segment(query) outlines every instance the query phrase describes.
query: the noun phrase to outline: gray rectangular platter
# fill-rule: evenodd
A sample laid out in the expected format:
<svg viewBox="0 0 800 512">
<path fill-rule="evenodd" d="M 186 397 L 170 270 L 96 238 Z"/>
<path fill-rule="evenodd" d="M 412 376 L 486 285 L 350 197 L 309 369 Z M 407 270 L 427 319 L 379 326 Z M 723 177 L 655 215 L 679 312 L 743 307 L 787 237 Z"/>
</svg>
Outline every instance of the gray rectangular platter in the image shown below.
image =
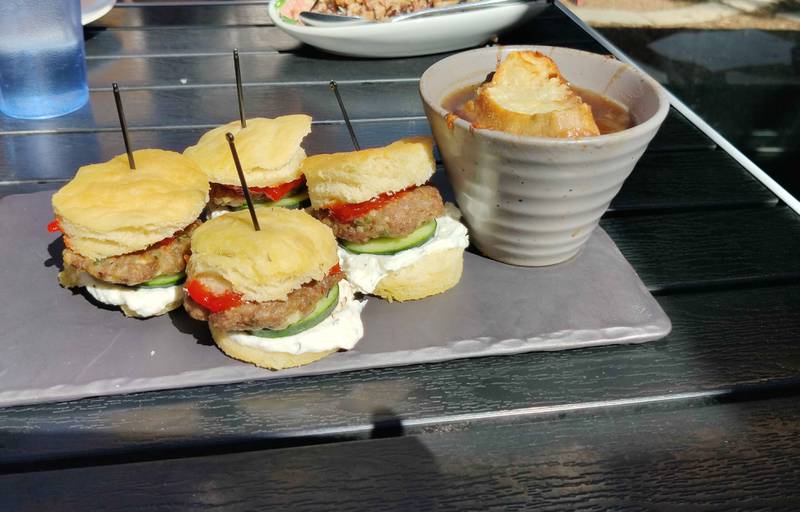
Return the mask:
<svg viewBox="0 0 800 512">
<path fill-rule="evenodd" d="M 523 268 L 502 264 L 467 251 L 463 278 L 457 287 L 443 294 L 420 301 L 391 304 L 371 297 L 363 314 L 366 335 L 352 351 L 341 352 L 302 368 L 271 372 L 227 358 L 214 345 L 204 323 L 191 320 L 182 309 L 162 317 L 143 320 L 125 318 L 119 311 L 99 308 L 82 295 L 59 287 L 57 280 L 63 246 L 60 239 L 45 229 L 52 216 L 49 192 L 8 196 L 0 200 L 0 406 L 62 401 L 86 397 L 262 379 L 272 379 L 486 356 L 569 349 L 602 345 L 640 343 L 661 338 L 671 331 L 670 321 L 607 234 L 598 228 L 580 255 L 563 264 L 544 268 Z"/>
</svg>

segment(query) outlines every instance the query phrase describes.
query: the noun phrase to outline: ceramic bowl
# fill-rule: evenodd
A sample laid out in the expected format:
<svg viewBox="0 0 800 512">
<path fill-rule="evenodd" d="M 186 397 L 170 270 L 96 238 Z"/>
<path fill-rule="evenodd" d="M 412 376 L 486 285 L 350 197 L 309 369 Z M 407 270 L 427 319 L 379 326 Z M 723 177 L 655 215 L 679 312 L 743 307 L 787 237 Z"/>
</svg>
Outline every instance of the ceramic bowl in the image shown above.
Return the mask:
<svg viewBox="0 0 800 512">
<path fill-rule="evenodd" d="M 507 263 L 526 266 L 544 266 L 566 261 L 578 253 L 665 119 L 669 109 L 669 98 L 659 84 L 641 71 L 612 57 L 565 48 L 541 46 L 508 46 L 467 51 L 446 58 L 429 67 L 421 78 L 420 91 L 426 113 L 459 205 L 470 230 L 471 241 L 486 256 Z M 600 93 L 625 105 L 636 120 L 635 126 L 619 132 L 593 137 L 562 139 L 516 135 L 493 130 L 475 129 L 465 120 L 452 116 L 442 107 L 443 100 L 453 92 L 482 81 L 509 52 L 533 49 L 550 56 L 571 84 Z"/>
<path fill-rule="evenodd" d="M 334 27 L 315 27 L 300 25 L 282 17 L 278 10 L 281 0 L 272 0 L 269 5 L 269 15 L 277 27 L 302 42 L 335 54 L 350 56 L 375 58 L 406 57 L 446 52 L 481 45 L 498 34 L 521 24 L 543 11 L 549 4 L 543 0 L 538 0 L 473 11 L 420 18 L 394 23 L 374 23 L 361 25 Z"/>
</svg>

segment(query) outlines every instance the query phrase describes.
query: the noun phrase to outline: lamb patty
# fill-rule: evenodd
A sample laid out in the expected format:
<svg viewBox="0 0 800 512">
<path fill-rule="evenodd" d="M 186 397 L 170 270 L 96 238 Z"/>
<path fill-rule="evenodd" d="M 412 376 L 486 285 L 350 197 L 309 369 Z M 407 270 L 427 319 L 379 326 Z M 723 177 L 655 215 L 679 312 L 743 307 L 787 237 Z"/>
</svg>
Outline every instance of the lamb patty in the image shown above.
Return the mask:
<svg viewBox="0 0 800 512">
<path fill-rule="evenodd" d="M 247 205 L 242 191 L 225 185 L 217 184 L 212 182 L 210 185 L 210 202 L 211 206 L 237 208 Z M 250 187 L 249 192 L 254 203 L 263 202 L 272 202 L 273 200 L 263 192 L 259 192 Z M 290 195 L 298 190 L 297 189 L 293 189 L 286 194 Z"/>
<path fill-rule="evenodd" d="M 186 258 L 190 253 L 191 233 L 202 223 L 195 221 L 186 228 L 172 236 L 176 239 L 167 245 L 155 245 L 141 251 L 97 260 L 92 260 L 81 255 L 68 248 L 64 248 L 63 257 L 64 264 L 84 271 L 101 281 L 130 286 L 135 286 L 159 276 L 184 272 L 186 265 Z"/>
<path fill-rule="evenodd" d="M 225 185 L 217 184 L 212 182 L 210 185 L 209 199 L 212 206 L 221 206 L 238 207 L 246 204 L 246 203 L 243 193 Z M 263 194 L 255 194 L 251 189 L 251 196 L 254 201 L 265 200 L 266 196 Z"/>
<path fill-rule="evenodd" d="M 327 295 L 334 285 L 344 278 L 344 273 L 340 271 L 326 277 L 322 280 L 308 283 L 290 293 L 286 301 L 246 302 L 240 305 L 213 314 L 196 302 L 187 294 L 184 300 L 184 307 L 191 317 L 200 320 L 207 320 L 210 326 L 225 331 L 249 331 L 267 328 L 277 330 L 285 328 L 310 314 L 321 299 Z"/>
<path fill-rule="evenodd" d="M 444 214 L 444 205 L 438 190 L 431 186 L 421 186 L 401 194 L 396 198 L 377 209 L 369 211 L 368 213 L 349 222 L 338 221 L 327 209 L 310 210 L 310 213 L 332 229 L 337 238 L 356 243 L 363 243 L 377 237 L 391 237 L 396 238 L 408 235 L 425 223 Z"/>
</svg>

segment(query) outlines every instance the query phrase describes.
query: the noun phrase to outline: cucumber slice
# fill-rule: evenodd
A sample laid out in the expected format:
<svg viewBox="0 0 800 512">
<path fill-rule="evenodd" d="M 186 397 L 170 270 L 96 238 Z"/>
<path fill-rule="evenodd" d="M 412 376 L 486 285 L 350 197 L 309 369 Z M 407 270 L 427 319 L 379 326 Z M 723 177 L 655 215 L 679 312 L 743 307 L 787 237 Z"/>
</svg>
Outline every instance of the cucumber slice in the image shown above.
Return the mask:
<svg viewBox="0 0 800 512">
<path fill-rule="evenodd" d="M 185 273 L 178 273 L 174 274 L 168 274 L 159 276 L 149 281 L 147 281 L 139 285 L 140 287 L 151 288 L 174 286 L 183 282 L 186 276 Z"/>
<path fill-rule="evenodd" d="M 424 224 L 408 235 L 400 238 L 383 237 L 373 239 L 367 242 L 361 244 L 344 241 L 341 244 L 347 251 L 358 254 L 392 255 L 404 250 L 422 245 L 434 236 L 437 224 L 435 219 Z"/>
<path fill-rule="evenodd" d="M 335 308 L 338 302 L 339 296 L 339 289 L 338 284 L 332 287 L 328 294 L 318 302 L 314 310 L 307 316 L 295 323 L 283 329 L 279 330 L 264 329 L 250 332 L 253 335 L 266 338 L 279 338 L 294 335 L 309 329 L 317 325 L 327 318 Z"/>
<path fill-rule="evenodd" d="M 304 187 L 295 193 L 283 197 L 277 201 L 254 201 L 254 206 L 258 207 L 262 206 L 267 207 L 283 207 L 289 209 L 299 209 L 308 206 L 309 200 L 308 190 Z M 244 204 L 234 208 L 235 211 L 246 209 L 248 205 Z"/>
</svg>

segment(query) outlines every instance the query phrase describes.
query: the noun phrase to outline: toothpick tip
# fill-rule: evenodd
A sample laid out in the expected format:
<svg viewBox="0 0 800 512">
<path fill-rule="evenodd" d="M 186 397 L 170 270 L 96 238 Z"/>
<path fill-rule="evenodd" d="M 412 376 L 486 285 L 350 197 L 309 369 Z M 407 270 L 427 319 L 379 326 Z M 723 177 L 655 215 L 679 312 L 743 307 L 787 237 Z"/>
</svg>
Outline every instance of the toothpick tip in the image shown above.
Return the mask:
<svg viewBox="0 0 800 512">
<path fill-rule="evenodd" d="M 112 84 L 112 89 L 114 92 L 118 92 L 119 90 L 119 88 L 118 83 L 114 82 Z"/>
<path fill-rule="evenodd" d="M 331 80 L 329 83 L 329 87 L 332 89 L 336 89 L 337 88 L 337 84 L 335 80 Z"/>
<path fill-rule="evenodd" d="M 231 143 L 234 142 L 234 136 L 231 132 L 227 132 L 226 134 L 226 138 L 230 144 Z"/>
</svg>

